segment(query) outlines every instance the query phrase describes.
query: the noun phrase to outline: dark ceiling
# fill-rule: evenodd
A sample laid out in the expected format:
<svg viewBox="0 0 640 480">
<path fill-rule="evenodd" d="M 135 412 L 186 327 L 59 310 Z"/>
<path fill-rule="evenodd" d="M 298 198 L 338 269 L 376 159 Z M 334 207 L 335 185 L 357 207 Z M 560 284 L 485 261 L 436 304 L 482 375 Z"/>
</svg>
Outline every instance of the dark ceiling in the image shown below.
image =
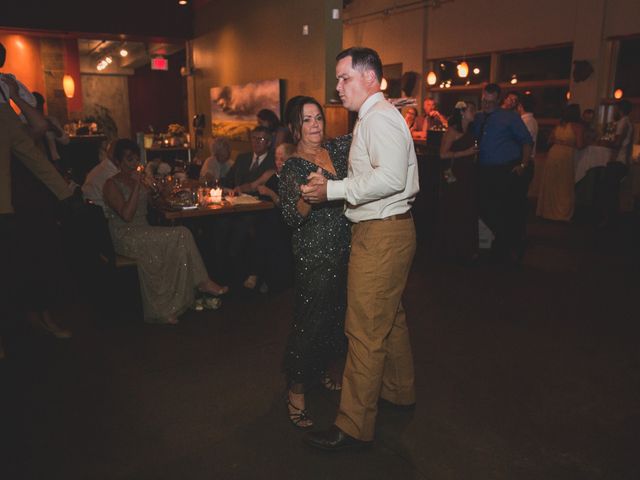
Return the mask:
<svg viewBox="0 0 640 480">
<path fill-rule="evenodd" d="M 190 39 L 193 35 L 193 5 L 179 6 L 177 0 L 122 0 L 96 1 L 64 0 L 60 1 L 40 0 L 12 0 L 9 6 L 1 9 L 0 28 L 9 29 L 21 29 L 53 31 L 83 36 L 90 34 L 110 35 L 114 38 L 142 39 L 147 38 L 171 40 L 176 39 Z"/>
</svg>

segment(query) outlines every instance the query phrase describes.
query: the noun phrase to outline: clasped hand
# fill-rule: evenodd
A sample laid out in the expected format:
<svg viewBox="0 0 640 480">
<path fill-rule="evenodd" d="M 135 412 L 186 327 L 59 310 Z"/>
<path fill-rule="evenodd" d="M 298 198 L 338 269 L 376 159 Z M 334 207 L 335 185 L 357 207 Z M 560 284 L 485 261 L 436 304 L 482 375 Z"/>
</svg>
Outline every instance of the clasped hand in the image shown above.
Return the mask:
<svg viewBox="0 0 640 480">
<path fill-rule="evenodd" d="M 307 183 L 300 186 L 302 197 L 307 203 L 321 203 L 327 201 L 327 181 L 322 173 L 322 169 L 318 167 L 318 170 L 309 174 L 307 178 Z"/>
</svg>

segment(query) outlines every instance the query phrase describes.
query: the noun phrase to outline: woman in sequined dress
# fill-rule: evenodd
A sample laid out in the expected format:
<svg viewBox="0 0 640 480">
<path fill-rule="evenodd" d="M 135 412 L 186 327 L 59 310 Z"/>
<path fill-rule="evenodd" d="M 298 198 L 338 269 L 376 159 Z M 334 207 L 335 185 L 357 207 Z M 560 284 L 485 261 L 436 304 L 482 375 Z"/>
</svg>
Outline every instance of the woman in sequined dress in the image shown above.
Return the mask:
<svg viewBox="0 0 640 480">
<path fill-rule="evenodd" d="M 347 174 L 347 159 L 351 141 L 351 136 L 337 138 L 332 141 L 324 141 L 324 115 L 321 105 L 312 97 L 295 97 L 287 107 L 289 124 L 296 144 L 296 153 L 286 161 L 281 174 L 279 187 L 282 210 L 285 220 L 293 229 L 293 244 L 295 279 L 295 298 L 294 317 L 285 355 L 284 366 L 288 384 L 287 406 L 290 421 L 297 427 L 306 428 L 314 425 L 305 408 L 305 388 L 318 380 L 331 390 L 340 390 L 341 374 L 338 367 L 346 351 L 346 339 L 344 333 L 344 319 L 346 304 L 346 284 L 350 242 L 350 223 L 343 214 L 343 201 L 331 202 L 313 207 L 300 197 L 300 188 L 311 172 L 321 172 L 327 179 L 344 179 Z"/>
<path fill-rule="evenodd" d="M 201 257 L 190 231 L 184 227 L 152 227 L 147 222 L 147 189 L 144 183 L 144 173 L 137 172 L 139 149 L 133 141 L 119 140 L 114 150 L 114 158 L 121 171 L 106 181 L 103 190 L 106 206 L 105 210 L 115 251 L 119 254 L 135 259 L 137 263 L 145 321 L 149 323 L 176 324 L 179 316 L 194 303 L 196 290 L 214 296 L 224 294 L 229 289 L 219 285 L 209 278 Z"/>
</svg>

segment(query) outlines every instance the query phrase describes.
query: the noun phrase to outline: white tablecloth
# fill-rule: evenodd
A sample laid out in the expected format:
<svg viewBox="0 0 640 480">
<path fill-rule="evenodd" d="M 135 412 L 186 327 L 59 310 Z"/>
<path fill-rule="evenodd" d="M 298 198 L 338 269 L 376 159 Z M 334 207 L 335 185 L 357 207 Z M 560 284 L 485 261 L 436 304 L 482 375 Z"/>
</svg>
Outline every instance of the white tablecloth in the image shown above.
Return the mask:
<svg viewBox="0 0 640 480">
<path fill-rule="evenodd" d="M 589 169 L 596 167 L 604 167 L 610 161 L 612 154 L 612 150 L 606 147 L 592 145 L 580 150 L 578 150 L 574 157 L 575 177 L 575 183 L 579 182 L 586 174 Z"/>
</svg>

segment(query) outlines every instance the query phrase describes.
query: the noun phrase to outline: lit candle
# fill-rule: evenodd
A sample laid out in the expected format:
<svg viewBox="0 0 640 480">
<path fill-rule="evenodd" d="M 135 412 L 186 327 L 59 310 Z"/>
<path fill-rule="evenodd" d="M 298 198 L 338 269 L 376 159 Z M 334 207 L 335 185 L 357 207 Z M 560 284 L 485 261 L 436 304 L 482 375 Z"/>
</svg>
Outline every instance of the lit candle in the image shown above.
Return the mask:
<svg viewBox="0 0 640 480">
<path fill-rule="evenodd" d="M 212 188 L 210 191 L 210 195 L 212 203 L 221 203 L 222 201 L 222 188 Z"/>
</svg>

